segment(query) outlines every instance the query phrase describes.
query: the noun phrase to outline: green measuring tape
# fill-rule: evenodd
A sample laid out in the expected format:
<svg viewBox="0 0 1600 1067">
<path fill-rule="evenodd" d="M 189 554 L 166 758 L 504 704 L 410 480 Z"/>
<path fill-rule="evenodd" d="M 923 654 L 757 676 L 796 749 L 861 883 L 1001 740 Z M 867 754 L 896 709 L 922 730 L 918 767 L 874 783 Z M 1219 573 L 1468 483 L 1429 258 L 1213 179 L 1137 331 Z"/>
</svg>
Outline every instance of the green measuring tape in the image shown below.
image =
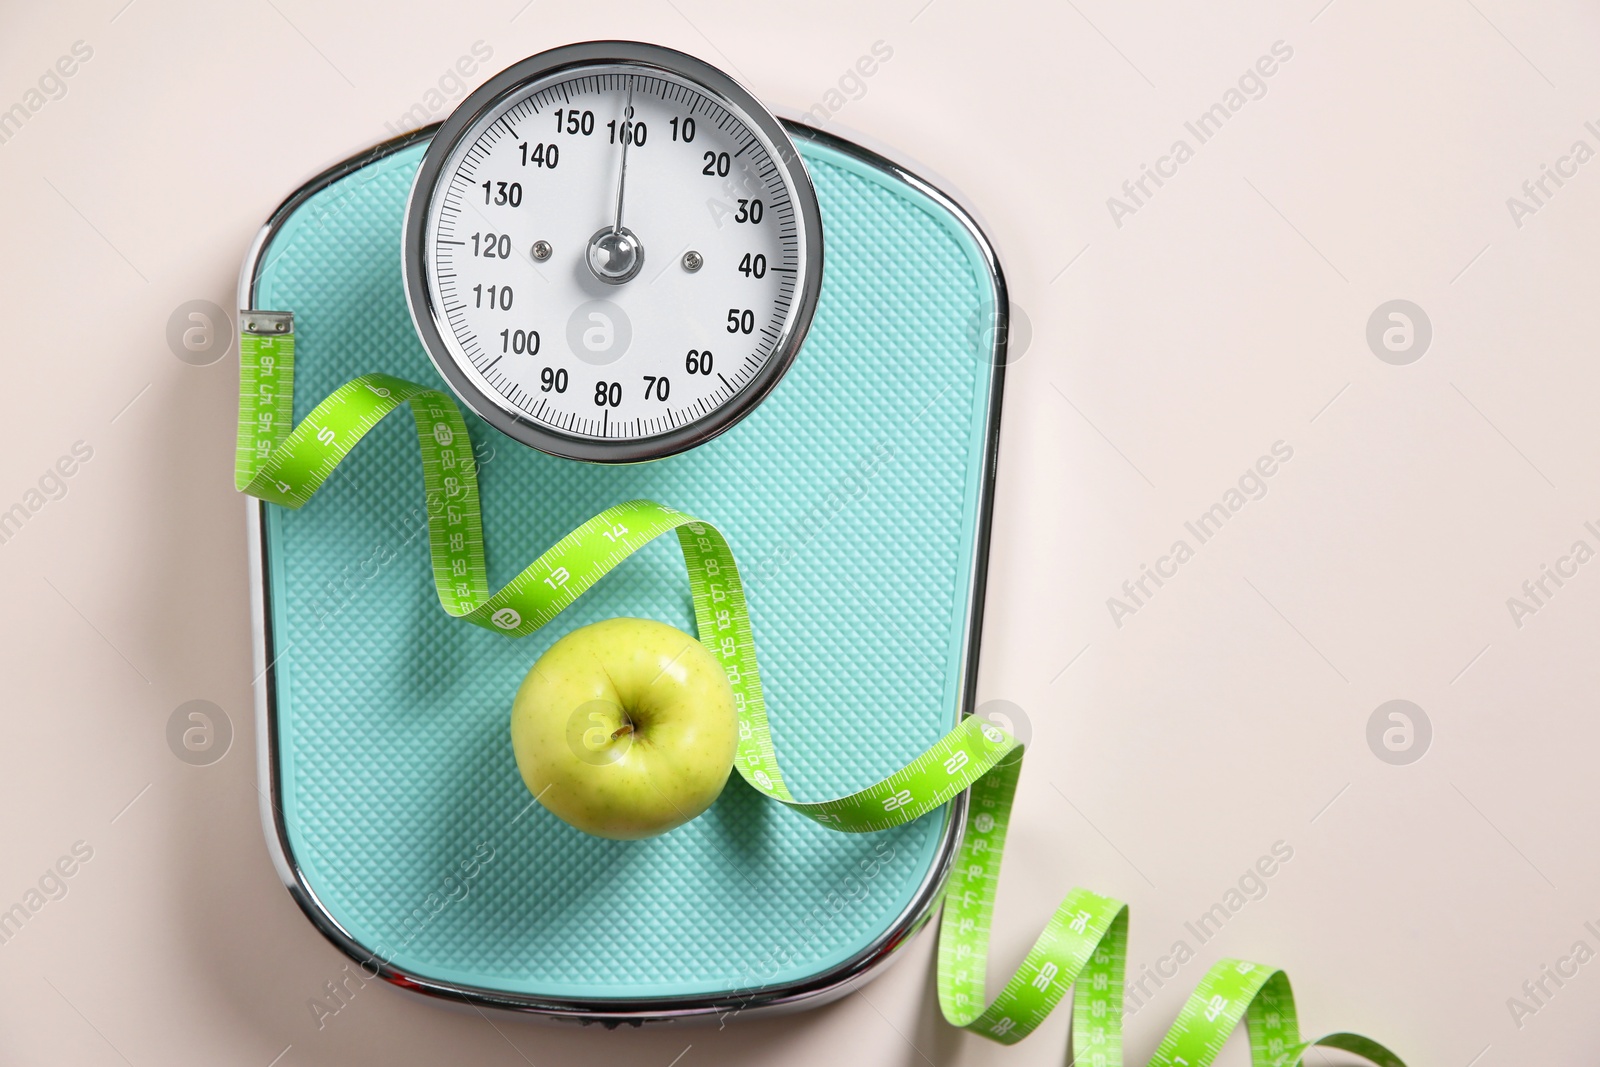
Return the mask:
<svg viewBox="0 0 1600 1067">
<path fill-rule="evenodd" d="M 985 1007 L 987 959 L 999 871 L 1022 755 L 1018 742 L 1002 729 L 971 715 L 903 769 L 853 795 L 817 802 L 799 802 L 786 787 L 768 727 L 748 610 L 733 553 L 715 526 L 662 504 L 640 499 L 608 508 L 565 536 L 496 593 L 489 588 L 474 458 L 465 422 L 454 400 L 441 391 L 383 374 L 363 375 L 343 384 L 293 427 L 294 330 L 290 312 L 242 312 L 237 489 L 294 509 L 306 503 L 365 433 L 401 405 L 410 403 L 423 465 L 432 566 L 438 598 L 447 614 L 516 638 L 542 628 L 628 556 L 663 534 L 676 532 L 687 569 L 700 641 L 723 665 L 734 694 L 740 737 L 734 765 L 750 787 L 828 828 L 853 833 L 878 831 L 920 818 L 971 789 L 962 843 L 944 894 L 938 955 L 940 1009 L 951 1024 L 1005 1044 L 1015 1043 L 1033 1031 L 1075 985 L 1072 1034 L 1074 1061 L 1090 1067 L 1120 1067 L 1128 908 L 1118 901 L 1076 888 L 1064 899 L 1014 975 Z M 1227 958 L 1215 964 L 1200 981 L 1150 1062 L 1161 1067 L 1200 1067 L 1212 1063 L 1241 1019 L 1247 1022 L 1253 1067 L 1293 1067 L 1315 1045 L 1349 1051 L 1385 1067 L 1404 1067 L 1399 1058 L 1375 1041 L 1347 1032 L 1302 1042 L 1290 982 L 1282 970 Z"/>
</svg>

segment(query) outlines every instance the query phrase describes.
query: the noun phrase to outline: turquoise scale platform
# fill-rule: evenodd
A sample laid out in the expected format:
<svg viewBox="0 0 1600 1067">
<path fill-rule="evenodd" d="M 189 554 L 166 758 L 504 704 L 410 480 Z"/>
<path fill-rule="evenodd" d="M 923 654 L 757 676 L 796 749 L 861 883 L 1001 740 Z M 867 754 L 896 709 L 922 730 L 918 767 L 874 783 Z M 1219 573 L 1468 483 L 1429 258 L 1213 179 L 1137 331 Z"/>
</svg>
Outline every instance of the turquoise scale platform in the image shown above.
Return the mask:
<svg viewBox="0 0 1600 1067">
<path fill-rule="evenodd" d="M 543 648 L 573 627 L 616 615 L 643 616 L 694 629 L 681 557 L 672 537 L 644 549 L 546 630 L 518 643 L 446 617 L 435 602 L 421 517 L 423 488 L 409 414 L 378 427 L 305 509 L 262 508 L 272 772 L 277 842 L 311 916 L 355 956 L 378 955 L 395 974 L 446 990 L 460 986 L 510 1005 L 708 1003 L 757 987 L 818 988 L 914 927 L 954 833 L 940 814 L 880 835 L 833 833 L 760 798 L 735 777 L 706 816 L 658 839 L 623 844 L 582 835 L 531 803 L 514 763 L 507 730 L 510 696 Z M 986 329 L 1004 290 L 978 242 L 956 214 L 874 158 L 796 135 L 822 202 L 826 267 L 820 304 L 806 346 L 772 397 L 729 433 L 687 454 L 650 464 L 606 468 L 552 458 L 516 444 L 467 414 L 479 459 L 489 560 L 496 587 L 579 522 L 613 502 L 648 496 L 717 522 L 745 567 L 774 736 L 792 789 L 805 800 L 841 794 L 885 776 L 949 729 L 969 699 L 998 383 Z M 256 259 L 253 307 L 297 314 L 296 419 L 351 376 L 377 370 L 444 388 L 413 332 L 399 275 L 401 215 L 425 142 L 379 155 L 294 205 Z"/>
</svg>

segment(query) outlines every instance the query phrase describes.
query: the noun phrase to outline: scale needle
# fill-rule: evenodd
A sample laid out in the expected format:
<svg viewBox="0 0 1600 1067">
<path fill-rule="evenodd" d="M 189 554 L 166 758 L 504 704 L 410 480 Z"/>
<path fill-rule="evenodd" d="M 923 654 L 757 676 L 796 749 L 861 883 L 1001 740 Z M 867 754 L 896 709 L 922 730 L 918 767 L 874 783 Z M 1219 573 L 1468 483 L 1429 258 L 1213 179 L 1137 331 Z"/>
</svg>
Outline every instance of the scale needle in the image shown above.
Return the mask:
<svg viewBox="0 0 1600 1067">
<path fill-rule="evenodd" d="M 629 145 L 632 139 L 629 121 L 632 117 L 633 77 L 629 74 L 629 84 L 623 119 L 618 133 L 622 140 L 622 155 L 616 199 L 615 218 L 612 230 L 613 234 L 619 233 L 622 227 L 623 207 Z"/>
</svg>

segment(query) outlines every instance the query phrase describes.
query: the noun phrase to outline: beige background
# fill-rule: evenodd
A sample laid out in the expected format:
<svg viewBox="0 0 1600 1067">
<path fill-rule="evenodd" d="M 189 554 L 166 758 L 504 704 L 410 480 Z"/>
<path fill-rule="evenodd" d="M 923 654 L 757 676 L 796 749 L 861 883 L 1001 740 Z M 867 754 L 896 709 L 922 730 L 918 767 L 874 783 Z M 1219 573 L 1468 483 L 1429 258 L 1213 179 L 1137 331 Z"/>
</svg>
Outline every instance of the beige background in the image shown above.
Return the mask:
<svg viewBox="0 0 1600 1067">
<path fill-rule="evenodd" d="M 936 1020 L 926 935 L 887 976 L 832 1007 L 792 1018 L 712 1029 L 604 1033 L 451 1009 L 373 983 L 319 1030 L 307 1003 L 345 962 L 305 921 L 272 874 L 257 821 L 243 510 L 230 479 L 235 361 L 188 366 L 165 343 L 168 316 L 192 298 L 231 306 L 237 266 L 259 222 L 307 175 L 375 141 L 478 40 L 493 48 L 492 70 L 558 42 L 621 35 L 684 48 L 733 70 L 773 105 L 810 108 L 880 39 L 894 54 L 830 122 L 890 143 L 946 178 L 983 213 L 1034 334 L 1008 389 L 982 695 L 1024 707 L 1036 735 L 1002 887 L 998 964 L 1012 966 L 1066 888 L 1082 884 L 1132 903 L 1132 967 L 1152 963 L 1278 839 L 1295 857 L 1129 1024 L 1130 1061 L 1143 1063 L 1203 967 L 1222 954 L 1272 961 L 1293 974 L 1309 1032 L 1350 1027 L 1382 1038 L 1420 1065 L 1576 1064 L 1600 1046 L 1600 962 L 1589 962 L 1518 1028 L 1505 1002 L 1600 924 L 1595 629 L 1600 620 L 1600 562 L 1586 565 L 1518 628 L 1505 602 L 1600 521 L 1596 269 L 1600 161 L 1587 163 L 1519 226 L 1505 202 L 1600 124 L 1600 16 L 1588 4 L 1461 0 L 1125 5 L 900 0 L 883 3 L 373 4 L 106 0 L 82 5 L 9 4 L 0 21 L 0 108 L 8 107 L 80 39 L 94 55 L 0 150 L 0 292 L 9 398 L 0 427 L 0 510 L 18 501 L 80 439 L 94 455 L 0 552 L 0 907 L 9 907 L 79 840 L 94 856 L 0 953 L 0 1063 L 638 1063 L 1060 1064 L 1067 1013 L 1014 1050 L 964 1037 Z M 1294 458 L 1136 614 L 1115 625 L 1106 603 L 1280 439 Z M 1278 40 L 1294 56 L 1120 227 L 1106 201 L 1157 159 Z M 225 708 L 238 735 L 228 756 L 208 768 L 181 764 L 163 736 L 173 709 L 197 697 Z M 1376 359 L 1363 335 L 1373 309 L 1397 297 L 1425 308 L 1435 335 L 1422 359 L 1401 367 Z M 1424 759 L 1394 767 L 1368 750 L 1368 716 L 1395 697 L 1418 703 L 1434 728 Z"/>
</svg>

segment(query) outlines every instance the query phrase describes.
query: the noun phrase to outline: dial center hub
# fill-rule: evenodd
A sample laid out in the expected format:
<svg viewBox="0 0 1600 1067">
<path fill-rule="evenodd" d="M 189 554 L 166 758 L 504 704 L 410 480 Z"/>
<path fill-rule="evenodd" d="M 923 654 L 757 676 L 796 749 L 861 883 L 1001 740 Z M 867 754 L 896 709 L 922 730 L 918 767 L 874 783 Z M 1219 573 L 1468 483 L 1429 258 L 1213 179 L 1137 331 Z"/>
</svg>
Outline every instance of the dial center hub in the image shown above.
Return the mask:
<svg viewBox="0 0 1600 1067">
<path fill-rule="evenodd" d="M 590 270 L 598 280 L 610 284 L 622 284 L 636 277 L 643 265 L 644 251 L 636 235 L 626 227 L 615 229 L 605 226 L 590 238 L 586 251 L 586 261 Z"/>
</svg>

